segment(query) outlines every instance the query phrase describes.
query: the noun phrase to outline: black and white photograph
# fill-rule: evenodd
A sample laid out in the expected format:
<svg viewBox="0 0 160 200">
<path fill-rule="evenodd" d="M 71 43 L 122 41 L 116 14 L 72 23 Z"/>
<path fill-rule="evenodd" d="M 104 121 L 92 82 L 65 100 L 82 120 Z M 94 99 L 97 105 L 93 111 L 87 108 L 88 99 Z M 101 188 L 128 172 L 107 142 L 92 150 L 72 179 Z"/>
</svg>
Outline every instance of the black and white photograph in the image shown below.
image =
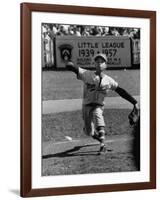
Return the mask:
<svg viewBox="0 0 160 200">
<path fill-rule="evenodd" d="M 34 196 L 94 193 L 155 188 L 156 180 L 156 138 L 155 134 L 156 120 L 156 69 L 156 47 L 155 43 L 156 37 L 156 13 L 151 11 L 105 8 L 64 5 L 23 3 L 21 8 L 21 125 L 21 196 L 25 197 Z"/>
<path fill-rule="evenodd" d="M 141 54 L 141 29 L 138 27 L 126 27 L 104 26 L 91 25 L 47 23 L 43 22 L 41 26 L 41 56 L 42 70 L 41 74 L 42 86 L 42 163 L 42 176 L 71 175 L 108 173 L 140 171 L 141 167 L 140 162 L 140 88 L 140 74 L 141 68 L 140 64 Z"/>
</svg>

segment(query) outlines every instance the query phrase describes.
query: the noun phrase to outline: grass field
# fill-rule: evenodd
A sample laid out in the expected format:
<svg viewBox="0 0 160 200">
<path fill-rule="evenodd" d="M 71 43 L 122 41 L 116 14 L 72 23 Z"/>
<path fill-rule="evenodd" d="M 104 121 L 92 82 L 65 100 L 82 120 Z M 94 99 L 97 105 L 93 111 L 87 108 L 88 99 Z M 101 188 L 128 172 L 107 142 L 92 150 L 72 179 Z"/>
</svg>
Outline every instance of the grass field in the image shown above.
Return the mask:
<svg viewBox="0 0 160 200">
<path fill-rule="evenodd" d="M 69 99 L 75 99 L 82 98 L 82 88 L 83 86 L 81 81 L 77 79 L 75 74 L 71 72 L 65 71 L 43 71 L 42 74 L 42 99 L 44 100 L 48 100 Z M 129 70 L 123 71 L 125 70 L 109 70 L 104 73 L 106 73 L 117 81 L 118 81 L 119 85 L 125 89 L 133 95 L 139 95 L 140 91 L 140 70 Z M 109 96 L 116 96 L 117 94 L 113 92 L 112 92 L 107 95 Z"/>
<path fill-rule="evenodd" d="M 83 132 L 83 126 L 82 115 L 81 111 L 75 111 L 71 112 L 66 112 L 54 114 L 43 115 L 42 122 L 42 131 L 43 135 L 42 137 L 42 141 L 55 141 L 53 142 L 61 141 L 65 140 L 65 136 L 69 136 L 73 138 L 83 138 L 87 137 Z M 125 109 L 105 109 L 104 114 L 105 121 L 106 125 L 106 132 L 107 136 L 130 134 L 132 130 L 133 129 L 129 126 L 128 119 L 128 115 L 130 111 L 131 110 Z"/>
</svg>

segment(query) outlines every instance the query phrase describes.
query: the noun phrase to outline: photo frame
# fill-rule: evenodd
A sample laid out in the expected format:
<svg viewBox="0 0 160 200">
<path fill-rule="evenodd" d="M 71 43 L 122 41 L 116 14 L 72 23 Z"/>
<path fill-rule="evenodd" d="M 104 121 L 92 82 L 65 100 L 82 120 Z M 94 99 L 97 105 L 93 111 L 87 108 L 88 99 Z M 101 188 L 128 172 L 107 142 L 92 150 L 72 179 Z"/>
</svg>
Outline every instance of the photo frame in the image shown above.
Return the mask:
<svg viewBox="0 0 160 200">
<path fill-rule="evenodd" d="M 87 7 L 67 5 L 38 4 L 32 3 L 22 3 L 21 6 L 21 176 L 20 193 L 22 197 L 46 196 L 53 195 L 79 194 L 88 193 L 92 193 L 134 190 L 149 189 L 156 189 L 156 12 L 154 11 L 105 8 L 95 7 Z M 72 23 L 72 15 L 82 17 L 86 17 L 87 21 L 91 17 L 100 21 L 99 18 L 103 18 L 101 25 L 105 25 L 105 18 L 113 18 L 113 25 L 114 23 L 114 18 L 125 24 L 128 19 L 136 19 L 137 21 L 146 20 L 147 28 L 147 33 L 148 40 L 146 40 L 141 44 L 146 47 L 144 43 L 148 44 L 147 49 L 148 47 L 146 62 L 142 60 L 141 73 L 149 87 L 144 87 L 141 79 L 141 91 L 142 97 L 141 106 L 146 103 L 145 110 L 142 106 L 141 130 L 142 134 L 141 138 L 145 144 L 144 148 L 147 152 L 148 157 L 144 155 L 144 151 L 142 148 L 141 156 L 145 157 L 145 161 L 146 167 L 142 162 L 142 169 L 144 166 L 144 170 L 140 170 L 140 172 L 134 179 L 130 179 L 133 173 L 132 172 L 126 173 L 126 180 L 122 180 L 116 181 L 121 174 L 117 173 L 115 176 L 110 174 L 111 181 L 109 182 L 102 181 L 105 174 L 95 176 L 94 179 L 97 180 L 97 184 L 89 180 L 87 176 L 88 182 L 84 183 L 85 175 L 79 175 L 73 176 L 73 182 L 68 184 L 64 176 L 56 177 L 58 176 L 49 177 L 50 181 L 44 177 L 37 179 L 37 187 L 34 183 L 34 175 L 36 170 L 39 171 L 35 165 L 35 155 L 40 155 L 37 149 L 41 150 L 37 145 L 41 146 L 41 138 L 35 138 L 41 133 L 41 123 L 40 125 L 42 108 L 41 95 L 41 85 L 38 77 L 41 77 L 41 70 L 37 69 L 38 63 L 41 63 L 41 59 L 36 52 L 37 48 L 41 49 L 41 36 L 38 44 L 35 39 L 39 33 L 35 25 L 39 19 L 38 27 L 43 22 L 48 22 L 46 19 L 50 18 L 49 15 L 54 15 L 54 14 L 61 18 L 59 22 L 51 21 L 50 22 L 64 24 L 68 21 L 63 17 L 67 15 L 71 17 L 69 23 Z M 38 14 L 39 16 L 34 22 L 34 14 Z M 142 46 L 142 59 L 145 50 Z M 37 110 L 36 105 L 39 101 L 39 106 Z M 148 136 L 145 136 L 144 132 L 148 132 Z M 57 186 L 53 184 L 52 180 L 56 182 Z M 144 91 L 145 89 L 147 94 L 143 96 Z M 93 22 L 87 22 L 92 26 Z M 35 90 L 39 91 L 38 95 L 36 94 Z M 145 120 L 146 114 L 148 117 L 146 121 Z M 95 19 L 94 24 L 98 23 Z M 41 181 L 46 183 L 42 184 L 41 185 Z M 35 123 L 37 127 L 34 129 Z M 78 183 L 74 184 L 76 180 Z M 146 173 L 146 177 L 143 175 Z M 143 34 L 141 36 L 143 39 Z M 35 64 L 35 59 L 37 63 Z"/>
</svg>

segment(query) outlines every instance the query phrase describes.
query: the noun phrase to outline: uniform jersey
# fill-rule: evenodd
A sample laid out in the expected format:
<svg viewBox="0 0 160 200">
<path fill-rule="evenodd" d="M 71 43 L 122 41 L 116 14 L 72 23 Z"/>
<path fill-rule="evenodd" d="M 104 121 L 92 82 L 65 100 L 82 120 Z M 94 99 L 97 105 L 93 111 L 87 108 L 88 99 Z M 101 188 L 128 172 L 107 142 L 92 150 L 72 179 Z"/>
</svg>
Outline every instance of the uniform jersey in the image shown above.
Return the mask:
<svg viewBox="0 0 160 200">
<path fill-rule="evenodd" d="M 116 81 L 107 75 L 106 74 L 102 74 L 102 77 L 99 76 L 95 74 L 95 72 L 79 68 L 78 74 L 77 78 L 83 81 L 84 83 L 83 103 L 85 105 L 91 104 L 104 105 L 104 99 L 107 94 L 110 90 L 114 90 L 117 88 L 118 84 Z"/>
</svg>

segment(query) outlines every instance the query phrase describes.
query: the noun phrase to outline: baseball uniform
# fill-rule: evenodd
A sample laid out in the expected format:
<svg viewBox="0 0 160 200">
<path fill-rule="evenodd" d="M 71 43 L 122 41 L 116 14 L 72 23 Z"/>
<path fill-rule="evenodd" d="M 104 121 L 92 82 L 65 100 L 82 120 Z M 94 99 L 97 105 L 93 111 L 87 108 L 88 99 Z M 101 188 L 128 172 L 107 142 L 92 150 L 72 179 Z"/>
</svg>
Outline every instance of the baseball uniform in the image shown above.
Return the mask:
<svg viewBox="0 0 160 200">
<path fill-rule="evenodd" d="M 97 129 L 97 127 L 103 126 L 104 128 L 105 124 L 103 114 L 104 106 L 105 102 L 104 101 L 105 97 L 110 90 L 114 90 L 117 88 L 118 84 L 116 81 L 107 75 L 103 73 L 101 77 L 95 74 L 95 72 L 80 68 L 79 69 L 77 78 L 83 81 L 84 85 L 83 102 L 82 113 L 83 111 L 83 117 L 85 129 L 85 133 L 88 135 L 93 135 L 95 130 Z"/>
</svg>

